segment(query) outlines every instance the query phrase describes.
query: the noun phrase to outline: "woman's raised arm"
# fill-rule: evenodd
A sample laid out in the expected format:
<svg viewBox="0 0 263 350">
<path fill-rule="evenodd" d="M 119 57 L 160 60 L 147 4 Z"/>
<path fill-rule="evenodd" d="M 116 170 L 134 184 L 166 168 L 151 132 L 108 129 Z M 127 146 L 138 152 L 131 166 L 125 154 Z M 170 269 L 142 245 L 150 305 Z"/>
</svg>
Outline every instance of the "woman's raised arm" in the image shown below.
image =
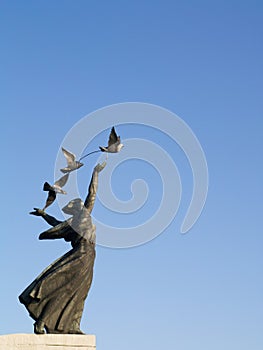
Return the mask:
<svg viewBox="0 0 263 350">
<path fill-rule="evenodd" d="M 93 171 L 92 178 L 89 185 L 88 194 L 84 203 L 84 205 L 90 214 L 94 206 L 98 184 L 98 173 L 103 170 L 106 165 L 106 162 L 101 163 L 103 164 L 97 164 Z"/>
</svg>

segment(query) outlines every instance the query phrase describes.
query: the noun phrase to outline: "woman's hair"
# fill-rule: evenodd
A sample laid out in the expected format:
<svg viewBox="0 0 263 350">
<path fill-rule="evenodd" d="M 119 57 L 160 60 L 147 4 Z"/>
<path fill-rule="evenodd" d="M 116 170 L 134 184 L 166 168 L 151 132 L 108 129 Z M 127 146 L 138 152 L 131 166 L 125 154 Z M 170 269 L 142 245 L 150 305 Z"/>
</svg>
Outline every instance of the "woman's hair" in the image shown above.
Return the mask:
<svg viewBox="0 0 263 350">
<path fill-rule="evenodd" d="M 83 201 L 79 198 L 77 198 L 72 200 L 67 204 L 67 205 L 62 208 L 62 211 L 67 214 L 72 215 L 76 214 L 77 213 L 81 211 L 84 205 Z"/>
</svg>

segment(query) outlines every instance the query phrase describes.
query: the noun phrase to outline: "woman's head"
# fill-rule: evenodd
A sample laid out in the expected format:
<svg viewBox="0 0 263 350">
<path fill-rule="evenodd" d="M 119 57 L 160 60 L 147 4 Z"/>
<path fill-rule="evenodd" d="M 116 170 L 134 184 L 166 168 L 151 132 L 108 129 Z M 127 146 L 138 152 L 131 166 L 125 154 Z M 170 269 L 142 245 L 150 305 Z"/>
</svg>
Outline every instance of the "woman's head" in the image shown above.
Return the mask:
<svg viewBox="0 0 263 350">
<path fill-rule="evenodd" d="M 67 205 L 62 208 L 62 211 L 67 214 L 72 215 L 78 214 L 82 209 L 84 205 L 83 201 L 79 198 L 78 198 L 71 200 Z"/>
</svg>

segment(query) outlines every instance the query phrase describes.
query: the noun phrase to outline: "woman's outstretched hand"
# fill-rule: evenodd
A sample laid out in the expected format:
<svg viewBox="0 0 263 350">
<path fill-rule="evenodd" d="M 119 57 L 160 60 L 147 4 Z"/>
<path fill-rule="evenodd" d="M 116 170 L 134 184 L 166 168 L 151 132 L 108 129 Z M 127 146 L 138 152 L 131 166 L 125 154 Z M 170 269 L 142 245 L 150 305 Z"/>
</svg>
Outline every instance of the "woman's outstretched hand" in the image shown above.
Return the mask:
<svg viewBox="0 0 263 350">
<path fill-rule="evenodd" d="M 44 210 L 38 208 L 34 208 L 34 211 L 30 212 L 29 214 L 37 216 L 43 216 L 45 214 Z"/>
<path fill-rule="evenodd" d="M 106 162 L 105 160 L 102 164 L 97 164 L 94 169 L 94 171 L 95 171 L 99 172 L 103 170 L 107 163 Z"/>
</svg>

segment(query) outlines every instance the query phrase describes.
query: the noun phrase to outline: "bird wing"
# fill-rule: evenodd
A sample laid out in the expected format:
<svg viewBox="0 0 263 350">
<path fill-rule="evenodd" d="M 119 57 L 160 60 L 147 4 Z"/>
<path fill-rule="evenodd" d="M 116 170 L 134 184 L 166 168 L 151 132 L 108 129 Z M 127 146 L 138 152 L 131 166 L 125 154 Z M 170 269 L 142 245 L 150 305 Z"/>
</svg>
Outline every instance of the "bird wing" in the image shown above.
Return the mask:
<svg viewBox="0 0 263 350">
<path fill-rule="evenodd" d="M 117 142 L 119 138 L 117 135 L 114 127 L 112 127 L 108 142 L 108 147 Z"/>
<path fill-rule="evenodd" d="M 75 157 L 76 158 L 74 154 L 68 151 L 62 147 L 63 154 L 65 155 L 68 165 L 72 165 L 75 161 Z"/>
<path fill-rule="evenodd" d="M 54 202 L 56 198 L 56 192 L 52 190 L 51 189 L 48 193 L 48 195 L 45 206 L 43 209 L 44 210 Z"/>
<path fill-rule="evenodd" d="M 54 185 L 59 187 L 63 187 L 66 183 L 68 179 L 69 175 L 69 173 L 66 174 L 61 177 L 61 178 L 56 181 Z"/>
</svg>

